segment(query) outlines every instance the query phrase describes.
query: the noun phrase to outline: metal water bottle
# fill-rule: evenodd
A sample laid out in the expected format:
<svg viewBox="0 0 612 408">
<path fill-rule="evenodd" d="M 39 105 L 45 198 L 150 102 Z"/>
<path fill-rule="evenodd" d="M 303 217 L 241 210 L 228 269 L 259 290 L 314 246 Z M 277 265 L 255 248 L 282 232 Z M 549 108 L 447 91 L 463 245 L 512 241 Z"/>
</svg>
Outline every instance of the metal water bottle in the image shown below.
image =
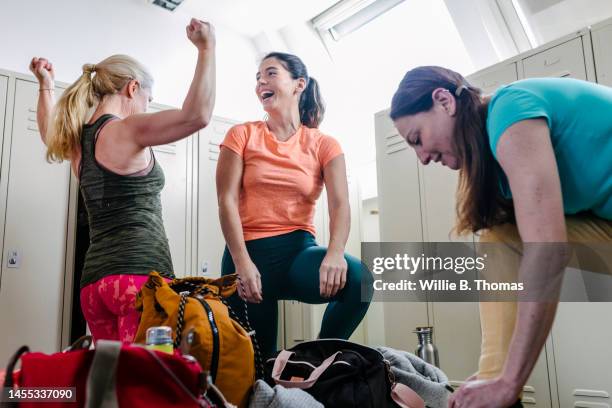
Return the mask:
<svg viewBox="0 0 612 408">
<path fill-rule="evenodd" d="M 416 355 L 425 361 L 439 368 L 439 362 L 438 351 L 432 340 L 433 327 L 417 327 L 413 332 L 417 334 L 419 344 L 417 349 L 415 352 Z"/>
</svg>

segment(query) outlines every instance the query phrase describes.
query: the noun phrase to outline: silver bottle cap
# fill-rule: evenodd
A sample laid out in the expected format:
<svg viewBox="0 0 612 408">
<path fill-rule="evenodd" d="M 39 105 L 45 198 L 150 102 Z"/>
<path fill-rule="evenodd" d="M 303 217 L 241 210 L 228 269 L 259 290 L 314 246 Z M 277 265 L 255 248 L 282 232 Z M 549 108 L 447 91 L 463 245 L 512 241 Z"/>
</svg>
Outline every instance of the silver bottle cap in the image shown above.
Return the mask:
<svg viewBox="0 0 612 408">
<path fill-rule="evenodd" d="M 147 329 L 146 334 L 146 345 L 155 345 L 172 343 L 172 329 L 167 326 L 159 326 L 155 327 L 151 327 Z"/>
</svg>

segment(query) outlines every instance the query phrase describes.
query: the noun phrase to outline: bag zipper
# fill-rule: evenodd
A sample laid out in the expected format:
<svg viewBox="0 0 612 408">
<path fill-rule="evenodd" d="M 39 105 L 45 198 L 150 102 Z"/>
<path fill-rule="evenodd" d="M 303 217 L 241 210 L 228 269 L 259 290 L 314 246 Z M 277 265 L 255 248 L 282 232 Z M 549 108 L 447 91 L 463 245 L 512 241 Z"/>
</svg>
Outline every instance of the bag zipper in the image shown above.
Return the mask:
<svg viewBox="0 0 612 408">
<path fill-rule="evenodd" d="M 203 306 L 205 310 L 211 327 L 211 331 L 213 339 L 213 346 L 211 364 L 210 372 L 211 374 L 212 382 L 215 383 L 218 369 L 219 359 L 219 348 L 220 344 L 219 339 L 219 331 L 215 321 L 213 312 L 210 306 L 205 299 L 198 297 L 198 299 Z"/>
</svg>

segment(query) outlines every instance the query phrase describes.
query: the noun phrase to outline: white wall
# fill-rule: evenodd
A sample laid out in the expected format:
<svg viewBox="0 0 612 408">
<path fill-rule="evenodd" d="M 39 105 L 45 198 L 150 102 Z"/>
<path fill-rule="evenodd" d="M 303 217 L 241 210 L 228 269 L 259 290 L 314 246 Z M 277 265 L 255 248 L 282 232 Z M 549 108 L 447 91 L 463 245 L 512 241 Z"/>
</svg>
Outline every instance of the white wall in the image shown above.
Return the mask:
<svg viewBox="0 0 612 408">
<path fill-rule="evenodd" d="M 47 56 L 54 62 L 58 81 L 72 82 L 79 76 L 83 63 L 94 63 L 112 54 L 121 53 L 130 55 L 138 59 L 150 69 L 156 81 L 153 92 L 156 102 L 180 107 L 191 81 L 195 64 L 196 50 L 186 37 L 185 29 L 190 17 L 178 10 L 174 13 L 149 5 L 143 0 L 66 0 L 58 1 L 20 0 L 3 2 L 0 20 L 0 68 L 26 73 L 31 56 Z M 254 95 L 255 58 L 253 45 L 249 38 L 237 34 L 216 24 L 217 42 L 217 102 L 214 114 L 241 120 L 251 119 L 258 114 L 258 102 Z M 195 16 L 203 19 L 207 16 Z"/>
<path fill-rule="evenodd" d="M 560 1 L 550 0 L 516 0 L 520 6 L 536 39 L 538 45 L 554 40 L 567 34 L 603 20 L 612 16 L 612 1 L 608 0 L 564 0 Z"/>
<path fill-rule="evenodd" d="M 517 53 L 516 49 L 512 50 L 508 45 L 509 36 L 503 30 L 503 25 L 495 18 L 494 11 L 496 7 L 495 0 L 444 0 L 446 5 L 476 70 L 492 65 Z"/>
<path fill-rule="evenodd" d="M 472 62 L 450 17 L 443 0 L 413 0 L 402 3 L 365 26 L 343 38 L 340 42 L 330 44 L 331 58 L 318 36 L 305 22 L 289 24 L 279 31 L 284 41 L 280 43 L 271 35 L 267 35 L 269 42 L 259 36 L 257 43 L 259 51 L 265 52 L 266 43 L 285 45 L 288 51 L 301 57 L 307 66 L 310 74 L 320 82 L 322 92 L 327 104 L 326 117 L 320 129 L 335 137 L 342 143 L 350 169 L 357 169 L 372 164 L 375 159 L 374 128 L 374 114 L 390 105 L 391 98 L 405 72 L 419 65 L 442 65 L 467 74 L 473 70 Z M 375 192 L 375 171 L 371 177 Z"/>
</svg>

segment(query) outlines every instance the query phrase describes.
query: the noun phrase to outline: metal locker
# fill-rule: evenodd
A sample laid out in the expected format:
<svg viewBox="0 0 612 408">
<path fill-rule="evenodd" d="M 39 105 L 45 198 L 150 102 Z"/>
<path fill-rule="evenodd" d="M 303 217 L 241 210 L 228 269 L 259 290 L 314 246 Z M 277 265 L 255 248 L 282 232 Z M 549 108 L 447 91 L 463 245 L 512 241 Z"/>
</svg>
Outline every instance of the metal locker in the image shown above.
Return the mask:
<svg viewBox="0 0 612 408">
<path fill-rule="evenodd" d="M 608 24 L 596 29 L 592 33 L 592 39 L 597 81 L 599 83 L 608 86 L 612 86 L 612 54 L 609 49 L 610 45 L 612 42 L 612 23 Z"/>
<path fill-rule="evenodd" d="M 582 41 L 582 37 L 578 37 L 569 41 L 546 50 L 524 59 L 523 63 L 525 78 L 542 77 L 568 77 L 585 80 L 587 79 L 587 73 L 585 63 L 585 58 Z"/>
<path fill-rule="evenodd" d="M 228 130 L 238 122 L 215 116 L 207 127 L 200 131 L 198 138 L 199 147 L 197 189 L 197 269 L 196 274 L 200 276 L 205 275 L 217 278 L 221 273 L 221 261 L 225 245 L 225 241 L 220 225 L 217 198 L 216 183 L 216 168 L 220 151 L 220 146 Z"/>
<path fill-rule="evenodd" d="M 189 198 L 188 177 L 190 170 L 188 166 L 189 146 L 188 139 L 182 139 L 170 144 L 152 147 L 156 158 L 163 170 L 165 179 L 165 186 L 161 193 L 162 211 L 164 226 L 168 239 L 175 273 L 177 277 L 182 277 L 190 274 L 190 263 L 187 247 L 190 237 L 187 236 L 187 227 L 190 222 L 186 209 Z M 164 110 L 168 108 L 159 105 L 149 108 L 152 112 Z"/>
<path fill-rule="evenodd" d="M 609 323 L 612 312 L 612 303 L 592 302 L 594 303 L 569 302 L 560 303 L 553 327 L 552 334 L 554 345 L 554 355 L 560 407 L 610 407 L 612 403 L 611 399 L 612 389 L 612 375 L 610 371 L 610 361 L 612 361 L 612 330 Z"/>
<path fill-rule="evenodd" d="M 0 293 L 0 326 L 6 335 L 0 336 L 0 361 L 4 361 L 21 345 L 28 344 L 32 349 L 47 352 L 57 351 L 60 345 L 67 236 L 70 167 L 67 161 L 61 164 L 49 164 L 45 159 L 45 147 L 41 141 L 36 124 L 36 106 L 38 94 L 38 83 L 17 79 L 14 83 L 14 114 L 10 131 L 6 133 L 3 154 L 3 168 L 8 172 L 3 172 L 2 195 L 6 192 L 5 231 L 2 253 L 2 279 Z"/>
<path fill-rule="evenodd" d="M 376 153 L 380 230 L 380 242 L 423 242 L 419 180 L 419 170 L 417 156 L 398 133 L 389 117 L 389 110 L 376 113 L 375 118 Z M 384 302 L 385 337 L 387 346 L 411 351 L 416 343 L 413 331 L 416 326 L 428 326 L 428 302 L 392 302 Z"/>
<path fill-rule="evenodd" d="M 467 78 L 468 82 L 477 87 L 481 88 L 484 94 L 492 94 L 500 87 L 515 81 L 518 79 L 517 66 L 516 61 L 508 64 L 504 64 L 474 75 L 472 75 Z"/>
</svg>

